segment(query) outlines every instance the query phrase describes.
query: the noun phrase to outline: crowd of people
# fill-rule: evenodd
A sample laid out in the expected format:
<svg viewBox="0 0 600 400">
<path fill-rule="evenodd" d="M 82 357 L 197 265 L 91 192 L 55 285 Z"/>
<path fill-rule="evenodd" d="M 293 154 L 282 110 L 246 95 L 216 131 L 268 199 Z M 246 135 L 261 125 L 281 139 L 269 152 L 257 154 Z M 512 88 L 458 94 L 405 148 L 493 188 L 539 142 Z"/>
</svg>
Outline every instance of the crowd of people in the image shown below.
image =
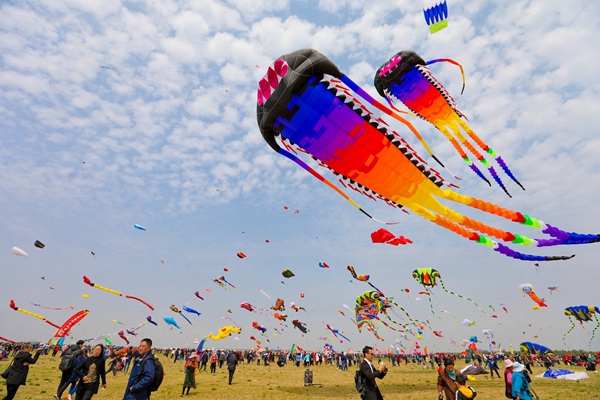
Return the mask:
<svg viewBox="0 0 600 400">
<path fill-rule="evenodd" d="M 90 348 L 81 340 L 70 346 L 48 346 L 40 344 L 0 342 L 0 359 L 10 359 L 10 368 L 6 371 L 7 395 L 3 400 L 13 400 L 21 384 L 25 386 L 30 365 L 34 365 L 42 354 L 59 358 L 58 365 L 62 375 L 53 398 L 72 400 L 91 400 L 101 387 L 106 389 L 106 373 L 130 375 L 123 400 L 140 400 L 149 398 L 158 374 L 162 375 L 162 367 L 158 359 L 159 354 L 164 361 L 184 364 L 184 377 L 181 396 L 187 396 L 196 386 L 196 372 L 205 371 L 210 366 L 209 373 L 216 373 L 216 369 L 226 368 L 229 373 L 228 385 L 231 385 L 237 366 L 242 363 L 269 366 L 272 362 L 282 367 L 289 363 L 295 367 L 307 368 L 317 365 L 331 365 L 343 372 L 348 371 L 350 367 L 357 367 L 364 377 L 364 399 L 383 399 L 375 380 L 384 378 L 388 372 L 386 361 L 393 367 L 403 364 L 414 364 L 438 370 L 437 392 L 440 399 L 453 400 L 473 399 L 477 394 L 474 388 L 469 386 L 465 376 L 455 369 L 455 363 L 460 360 L 467 364 L 472 363 L 478 368 L 487 367 L 491 376 L 503 379 L 505 384 L 505 397 L 510 399 L 531 400 L 531 365 L 549 369 L 561 364 L 568 366 L 583 366 L 593 372 L 600 361 L 600 355 L 584 354 L 545 355 L 517 354 L 513 355 L 468 353 L 454 354 L 400 354 L 388 352 L 378 352 L 367 346 L 361 352 L 339 353 L 331 351 L 291 351 L 266 349 L 231 350 L 219 349 L 199 351 L 185 348 L 153 349 L 151 339 L 143 339 L 137 347 L 104 347 L 101 343 Z M 499 364 L 505 367 L 501 378 Z"/>
</svg>

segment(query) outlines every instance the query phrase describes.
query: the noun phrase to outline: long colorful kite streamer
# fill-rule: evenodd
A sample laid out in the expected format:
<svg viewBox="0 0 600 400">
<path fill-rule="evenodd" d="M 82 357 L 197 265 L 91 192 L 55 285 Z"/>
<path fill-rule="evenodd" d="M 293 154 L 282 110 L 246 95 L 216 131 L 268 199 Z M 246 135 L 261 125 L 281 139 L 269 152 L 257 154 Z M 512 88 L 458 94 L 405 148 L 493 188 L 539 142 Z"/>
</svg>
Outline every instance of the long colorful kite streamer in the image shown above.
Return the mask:
<svg viewBox="0 0 600 400">
<path fill-rule="evenodd" d="M 119 292 L 99 285 L 95 283 L 91 282 L 91 280 L 85 276 L 83 276 L 83 281 L 90 286 L 122 297 L 123 296 L 124 295 Z M 135 300 L 142 303 L 152 310 L 154 310 L 154 307 L 140 298 L 128 295 L 124 296 L 126 298 Z"/>
<path fill-rule="evenodd" d="M 16 311 L 20 312 L 25 314 L 39 319 L 54 327 L 58 329 L 62 328 L 61 327 L 51 322 L 44 317 L 38 314 L 33 313 L 16 306 L 14 301 L 10 299 L 9 307 Z"/>
</svg>

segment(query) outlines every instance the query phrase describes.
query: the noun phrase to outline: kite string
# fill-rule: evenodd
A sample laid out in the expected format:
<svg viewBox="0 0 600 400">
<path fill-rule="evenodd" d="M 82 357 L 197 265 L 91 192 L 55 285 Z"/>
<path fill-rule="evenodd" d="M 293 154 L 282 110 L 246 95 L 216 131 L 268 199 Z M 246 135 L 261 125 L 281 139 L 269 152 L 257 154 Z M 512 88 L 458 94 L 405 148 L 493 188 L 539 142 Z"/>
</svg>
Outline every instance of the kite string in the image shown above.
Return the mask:
<svg viewBox="0 0 600 400">
<path fill-rule="evenodd" d="M 586 267 L 584 267 L 586 266 L 582 264 L 582 267 L 585 269 L 593 276 L 599 281 L 600 281 L 600 278 L 599 278 L 594 274 Z"/>
</svg>

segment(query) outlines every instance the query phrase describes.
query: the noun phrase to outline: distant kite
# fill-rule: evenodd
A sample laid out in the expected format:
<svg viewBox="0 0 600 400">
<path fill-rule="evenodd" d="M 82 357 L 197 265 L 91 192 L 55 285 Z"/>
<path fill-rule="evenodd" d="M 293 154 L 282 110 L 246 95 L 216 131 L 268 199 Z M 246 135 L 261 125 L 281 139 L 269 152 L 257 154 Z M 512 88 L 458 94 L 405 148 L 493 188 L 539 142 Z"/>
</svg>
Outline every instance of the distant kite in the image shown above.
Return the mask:
<svg viewBox="0 0 600 400">
<path fill-rule="evenodd" d="M 21 249 L 17 247 L 13 247 L 12 249 L 12 253 L 15 255 L 23 257 L 27 257 L 28 255 L 26 252 Z"/>
<path fill-rule="evenodd" d="M 247 256 L 242 252 L 238 252 L 237 255 L 240 259 L 246 258 Z"/>
<path fill-rule="evenodd" d="M 119 292 L 99 285 L 91 282 L 91 280 L 85 276 L 83 276 L 84 283 L 88 284 L 90 286 L 122 297 L 123 296 L 124 295 Z M 128 295 L 124 296 L 126 298 L 135 300 L 142 303 L 152 310 L 155 308 L 148 303 L 136 297 Z"/>
<path fill-rule="evenodd" d="M 136 224 L 134 224 L 134 228 L 138 230 L 145 231 L 146 231 L 146 228 L 140 225 Z"/>
<path fill-rule="evenodd" d="M 545 304 L 545 299 L 540 299 L 536 294 L 532 285 L 528 283 L 524 284 L 518 285 L 522 293 L 529 296 L 532 300 L 538 304 L 538 307 L 547 307 L 547 304 Z M 536 306 L 531 306 L 534 307 Z"/>
<path fill-rule="evenodd" d="M 429 28 L 431 34 L 438 32 L 448 26 L 448 9 L 446 1 L 444 0 L 444 2 L 423 10 L 424 14 L 425 20 Z"/>
<path fill-rule="evenodd" d="M 45 247 L 44 243 L 43 243 L 38 240 L 36 240 L 34 244 L 35 247 L 42 249 Z"/>
<path fill-rule="evenodd" d="M 286 278 L 290 278 L 296 275 L 290 270 L 288 269 L 286 269 L 282 271 L 282 275 Z"/>
<path fill-rule="evenodd" d="M 400 245 L 413 244 L 412 240 L 408 239 L 403 236 L 396 236 L 387 230 L 382 228 L 372 233 L 371 232 L 371 237 L 372 243 L 377 243 L 388 244 L 396 246 Z"/>
</svg>

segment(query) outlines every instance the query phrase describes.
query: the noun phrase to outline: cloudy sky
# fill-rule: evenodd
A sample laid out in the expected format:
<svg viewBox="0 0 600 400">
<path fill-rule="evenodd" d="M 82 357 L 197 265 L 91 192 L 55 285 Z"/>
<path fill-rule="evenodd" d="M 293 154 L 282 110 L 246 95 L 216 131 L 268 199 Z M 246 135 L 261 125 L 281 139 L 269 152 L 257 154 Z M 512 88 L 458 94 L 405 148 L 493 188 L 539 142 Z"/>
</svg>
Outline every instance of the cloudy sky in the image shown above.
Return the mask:
<svg viewBox="0 0 600 400">
<path fill-rule="evenodd" d="M 441 339 L 427 331 L 420 345 L 436 351 L 458 349 L 451 344 L 490 329 L 503 348 L 529 340 L 559 349 L 570 324 L 563 312 L 566 306 L 597 304 L 600 270 L 597 245 L 524 250 L 543 255 L 578 255 L 573 260 L 535 264 L 512 260 L 425 221 L 353 193 L 353 198 L 377 219 L 401 222 L 388 229 L 413 240 L 415 244 L 397 247 L 371 244 L 369 234 L 381 227 L 288 160 L 274 153 L 262 139 L 255 118 L 257 82 L 275 58 L 301 48 L 317 48 L 374 97 L 373 78 L 376 69 L 399 50 L 416 50 L 424 59 L 451 58 L 463 64 L 468 85 L 458 104 L 474 130 L 504 158 L 527 190 L 508 182 L 513 198 L 477 179 L 435 128 L 413 117 L 412 122 L 451 170 L 461 177 L 457 191 L 527 213 L 568 231 L 599 233 L 600 153 L 597 123 L 600 108 L 598 3 L 550 1 L 449 1 L 449 27 L 431 36 L 424 21 L 421 4 L 410 1 L 162 1 L 37 1 L 3 2 L 0 8 L 0 268 L 0 337 L 46 341 L 54 334 L 54 328 L 8 308 L 9 300 L 60 325 L 74 310 L 49 310 L 32 304 L 90 310 L 90 314 L 72 332 L 74 338 L 88 338 L 140 324 L 150 314 L 160 325 L 141 327 L 139 335 L 153 337 L 157 346 L 193 346 L 193 342 L 233 321 L 244 329 L 241 335 L 208 345 L 223 347 L 250 347 L 253 320 L 269 329 L 261 341 L 272 347 L 323 348 L 323 337 L 337 349 L 360 348 L 366 344 L 386 348 L 398 338 L 407 349 L 414 343 L 381 326 L 382 343 L 367 332 L 359 334 L 349 317 L 336 312 L 370 287 L 352 280 L 345 266 L 351 265 L 406 308 L 412 317 L 431 321 L 431 328 L 444 333 Z M 476 300 L 486 311 L 491 304 L 499 318 L 488 318 L 473 305 L 435 288 L 432 301 L 441 319 L 430 318 L 428 300 L 410 274 L 418 266 L 439 269 L 447 288 Z M 239 308 L 243 301 L 266 309 L 274 303 L 257 289 L 305 307 L 308 312 L 287 310 L 290 317 L 285 325 Z M 434 65 L 431 71 L 456 98 L 462 86 L 459 71 L 451 65 Z M 189 304 L 203 315 L 190 315 L 193 327 L 169 310 L 170 303 L 180 307 L 205 287 L 215 292 Z M 499 227 L 538 238 L 537 233 L 475 211 L 456 209 Z M 83 275 L 102 285 L 149 301 L 156 309 L 84 285 Z M 533 311 L 534 303 L 519 292 L 520 283 L 532 283 L 540 297 L 546 297 L 549 308 Z M 568 347 L 587 349 L 593 322 L 567 336 Z M 432 161 L 407 129 L 384 118 L 428 161 Z M 341 343 L 324 328 L 327 323 L 345 333 L 353 343 Z M 210 281 L 222 274 L 240 290 L 221 288 Z M 170 331 L 161 319 L 175 316 L 183 329 Z M 304 321 L 310 332 L 303 337 L 289 319 Z M 26 259 L 10 253 L 14 245 L 30 254 Z M 477 322 L 469 329 L 456 322 L 466 318 Z M 297 275 L 289 280 L 280 275 L 286 267 Z M 33 247 L 35 239 L 47 244 L 43 250 Z M 144 232 L 133 228 L 134 223 L 148 228 Z M 331 268 L 320 269 L 318 262 L 325 261 Z M 560 286 L 551 296 L 549 286 Z M 113 334 L 113 343 L 125 343 Z"/>
</svg>

